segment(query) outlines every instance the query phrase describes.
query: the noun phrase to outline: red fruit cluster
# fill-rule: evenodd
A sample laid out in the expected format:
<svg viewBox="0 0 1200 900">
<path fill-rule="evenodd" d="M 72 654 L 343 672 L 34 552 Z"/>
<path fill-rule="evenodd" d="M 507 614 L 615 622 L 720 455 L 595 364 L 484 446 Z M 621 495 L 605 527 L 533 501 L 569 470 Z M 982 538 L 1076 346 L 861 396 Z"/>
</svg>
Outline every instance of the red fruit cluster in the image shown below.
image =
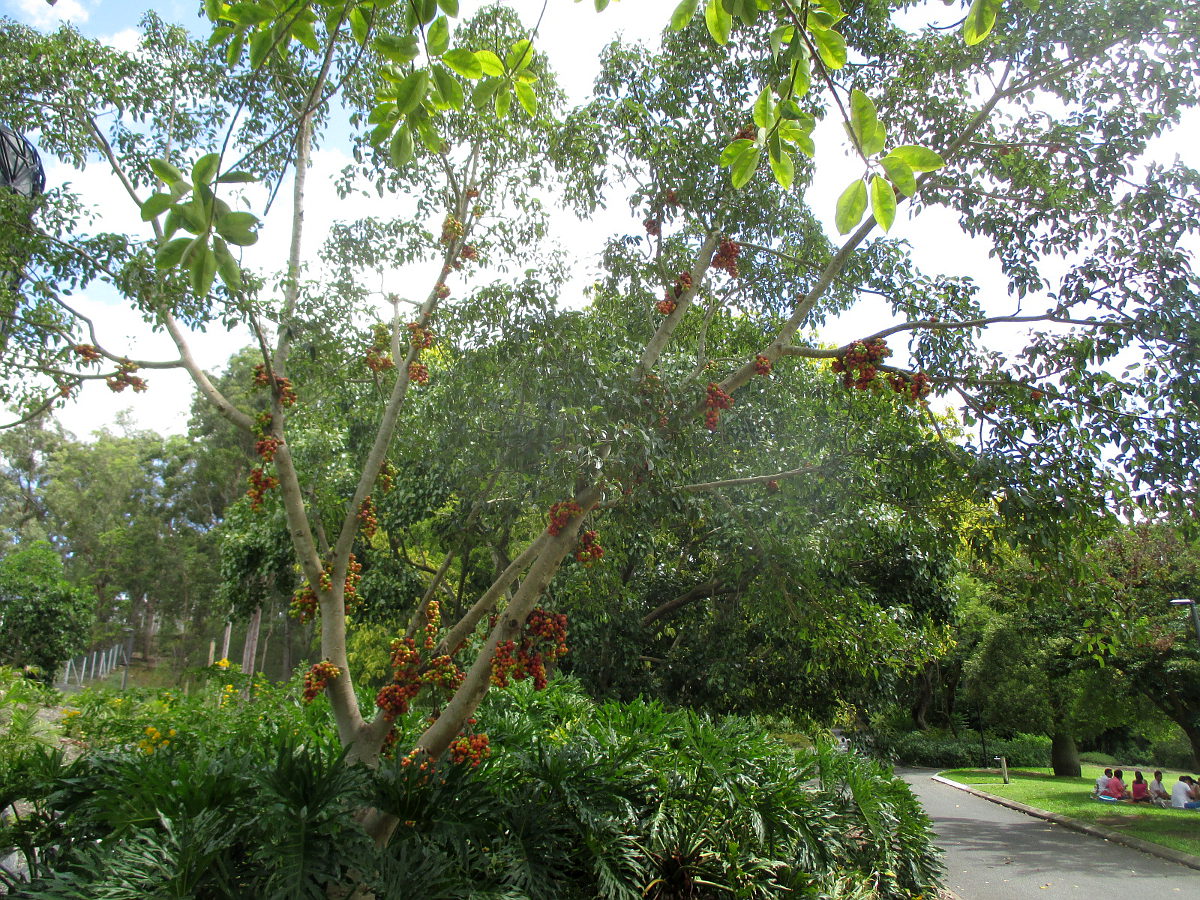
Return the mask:
<svg viewBox="0 0 1200 900">
<path fill-rule="evenodd" d="M 491 753 L 490 742 L 487 734 L 477 734 L 469 736 L 461 736 L 452 741 L 449 748 L 450 761 L 457 765 L 468 764 L 473 768 L 478 767 L 484 759 L 490 757 Z"/>
<path fill-rule="evenodd" d="M 877 376 L 878 372 L 877 365 L 893 353 L 882 338 L 876 338 L 869 341 L 854 341 L 840 359 L 835 359 L 831 365 L 832 371 L 843 375 L 843 384 L 847 387 L 854 387 L 861 390 L 870 386 Z"/>
<path fill-rule="evenodd" d="M 395 363 L 390 355 L 379 353 L 375 348 L 369 348 L 364 359 L 365 363 L 369 370 L 377 373 L 395 368 Z"/>
<path fill-rule="evenodd" d="M 428 330 L 418 323 L 408 323 L 407 327 L 410 332 L 410 344 L 419 351 L 431 348 L 434 342 L 434 337 L 431 331 Z"/>
<path fill-rule="evenodd" d="M 59 395 L 64 398 L 68 398 L 72 397 L 77 386 L 70 383 L 59 383 L 57 384 Z"/>
<path fill-rule="evenodd" d="M 779 492 L 781 488 L 779 482 L 773 479 L 767 482 L 767 488 L 768 492 L 773 493 Z"/>
<path fill-rule="evenodd" d="M 604 551 L 598 540 L 598 533 L 593 530 L 587 530 L 580 535 L 579 543 L 575 553 L 575 559 L 586 567 L 590 567 L 603 557 Z"/>
<path fill-rule="evenodd" d="M 894 392 L 914 401 L 921 399 L 928 395 L 932 389 L 928 376 L 922 372 L 918 372 L 910 377 L 902 373 L 888 373 L 887 380 Z"/>
<path fill-rule="evenodd" d="M 267 435 L 257 440 L 255 444 L 255 452 L 266 462 L 272 462 L 283 441 L 271 435 Z"/>
<path fill-rule="evenodd" d="M 667 316 L 677 308 L 677 300 L 688 290 L 692 287 L 693 282 L 689 272 L 681 272 L 674 286 L 666 288 L 663 300 L 656 305 L 658 312 Z"/>
<path fill-rule="evenodd" d="M 771 361 L 764 355 L 758 354 L 755 358 L 754 367 L 756 374 L 766 377 L 770 375 L 773 367 Z"/>
<path fill-rule="evenodd" d="M 709 383 L 706 390 L 705 409 L 705 425 L 708 430 L 715 431 L 718 426 L 721 411 L 733 407 L 733 398 L 715 383 Z"/>
<path fill-rule="evenodd" d="M 733 279 L 738 277 L 737 259 L 741 250 L 741 245 L 725 237 L 720 243 L 718 249 L 710 262 L 715 269 L 726 271 Z"/>
<path fill-rule="evenodd" d="M 89 363 L 98 361 L 102 358 L 99 350 L 94 345 L 86 344 L 73 345 L 72 350 L 84 361 Z"/>
<path fill-rule="evenodd" d="M 249 497 L 252 510 L 257 510 L 261 508 L 266 492 L 278 486 L 279 482 L 275 476 L 267 476 L 262 468 L 256 468 L 252 469 L 248 478 L 250 485 L 247 495 Z"/>
<path fill-rule="evenodd" d="M 464 235 L 465 229 L 464 224 L 452 215 L 447 215 L 443 223 L 440 240 L 442 244 L 447 245 Z"/>
<path fill-rule="evenodd" d="M 677 304 L 675 300 L 667 298 L 657 302 L 655 308 L 659 315 L 668 316 L 676 310 Z"/>
<path fill-rule="evenodd" d="M 278 376 L 274 376 L 275 392 L 281 404 L 285 407 L 290 407 L 296 402 L 297 396 L 289 378 Z M 260 363 L 255 366 L 253 380 L 255 387 L 265 387 L 270 385 L 272 376 L 267 371 L 265 364 Z"/>
<path fill-rule="evenodd" d="M 735 140 L 755 140 L 757 136 L 757 130 L 754 124 L 747 124 L 739 130 L 735 136 Z"/>
<path fill-rule="evenodd" d="M 394 681 L 401 683 L 416 683 L 418 679 L 420 666 L 420 654 L 412 637 L 406 637 L 394 640 L 391 645 L 391 663 Z"/>
<path fill-rule="evenodd" d="M 376 699 L 376 706 L 382 710 L 386 719 L 393 719 L 408 712 L 411 700 L 420 692 L 420 685 L 415 683 L 393 683 L 383 687 L 378 693 Z"/>
<path fill-rule="evenodd" d="M 352 552 L 348 560 L 347 574 L 344 583 L 344 611 L 347 615 L 357 606 L 361 599 L 357 592 L 357 586 L 362 580 L 361 572 L 363 568 Z"/>
<path fill-rule="evenodd" d="M 428 368 L 424 364 L 417 362 L 411 362 L 408 367 L 408 375 L 411 382 L 420 385 L 424 385 L 428 383 L 429 377 Z"/>
<path fill-rule="evenodd" d="M 115 393 L 123 392 L 128 387 L 132 387 L 135 393 L 145 392 L 148 386 L 145 380 L 133 374 L 138 370 L 138 366 L 128 361 L 122 361 L 117 372 L 106 379 L 106 385 Z"/>
<path fill-rule="evenodd" d="M 319 608 L 318 599 L 310 584 L 306 581 L 303 585 L 294 592 L 290 604 L 290 614 L 304 624 L 314 619 Z"/>
<path fill-rule="evenodd" d="M 338 678 L 341 673 L 339 668 L 329 661 L 325 660 L 314 664 L 304 676 L 303 702 L 310 702 L 325 689 L 329 681 Z"/>
<path fill-rule="evenodd" d="M 656 237 L 661 236 L 661 220 L 654 217 L 649 217 L 643 221 L 643 226 L 649 236 Z"/>
<path fill-rule="evenodd" d="M 535 689 L 542 690 L 547 684 L 546 667 L 566 654 L 568 650 L 566 643 L 567 619 L 565 615 L 549 613 L 541 608 L 533 608 L 522 631 L 521 647 L 517 648 L 515 642 L 507 641 L 498 645 L 492 660 L 491 684 L 498 687 L 507 687 L 510 681 L 519 681 L 533 677 Z"/>
<path fill-rule="evenodd" d="M 426 621 L 424 632 L 425 630 L 424 646 L 427 651 L 432 650 L 435 645 L 437 633 L 441 625 L 440 603 L 435 600 L 430 600 L 426 607 L 425 615 Z"/>
<path fill-rule="evenodd" d="M 450 289 L 444 282 L 440 281 L 435 286 L 434 293 L 438 299 L 446 299 L 450 294 Z"/>
<path fill-rule="evenodd" d="M 372 342 L 366 351 L 365 360 L 368 369 L 376 373 L 394 368 L 395 364 L 389 353 L 391 342 L 391 332 L 387 325 L 382 323 L 377 323 L 372 326 Z"/>
<path fill-rule="evenodd" d="M 452 692 L 458 688 L 465 676 L 449 655 L 442 655 L 432 658 L 426 668 L 421 672 L 420 679 L 421 684 L 440 687 Z"/>
<path fill-rule="evenodd" d="M 557 536 L 574 516 L 582 514 L 582 509 L 574 500 L 557 502 L 550 507 L 548 531 L 551 536 Z"/>
<path fill-rule="evenodd" d="M 468 244 L 464 244 L 460 251 L 460 258 L 464 260 L 473 261 L 478 258 L 478 250 L 472 245 Z"/>
<path fill-rule="evenodd" d="M 667 206 L 676 207 L 680 205 L 680 201 L 676 192 L 674 189 L 668 189 L 665 194 L 664 198 L 664 202 Z"/>
<path fill-rule="evenodd" d="M 375 534 L 377 530 L 378 522 L 375 508 L 371 497 L 369 494 L 361 504 L 357 514 L 358 521 L 364 535 L 368 539 L 372 538 Z"/>
</svg>

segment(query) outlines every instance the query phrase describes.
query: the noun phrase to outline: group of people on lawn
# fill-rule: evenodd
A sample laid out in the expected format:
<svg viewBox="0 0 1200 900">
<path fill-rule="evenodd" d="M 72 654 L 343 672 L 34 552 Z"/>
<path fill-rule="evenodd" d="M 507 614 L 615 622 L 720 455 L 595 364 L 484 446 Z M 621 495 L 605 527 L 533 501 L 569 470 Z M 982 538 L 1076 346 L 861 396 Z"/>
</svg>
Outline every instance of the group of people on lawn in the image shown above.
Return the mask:
<svg viewBox="0 0 1200 900">
<path fill-rule="evenodd" d="M 1127 790 L 1123 780 L 1123 770 L 1105 769 L 1103 774 L 1097 778 L 1094 794 L 1097 799 L 1149 803 L 1157 806 L 1184 809 L 1200 809 L 1200 781 L 1188 775 L 1181 775 L 1170 792 L 1164 787 L 1161 771 L 1154 771 L 1154 781 L 1147 782 L 1140 770 L 1135 772 L 1134 780 Z"/>
</svg>

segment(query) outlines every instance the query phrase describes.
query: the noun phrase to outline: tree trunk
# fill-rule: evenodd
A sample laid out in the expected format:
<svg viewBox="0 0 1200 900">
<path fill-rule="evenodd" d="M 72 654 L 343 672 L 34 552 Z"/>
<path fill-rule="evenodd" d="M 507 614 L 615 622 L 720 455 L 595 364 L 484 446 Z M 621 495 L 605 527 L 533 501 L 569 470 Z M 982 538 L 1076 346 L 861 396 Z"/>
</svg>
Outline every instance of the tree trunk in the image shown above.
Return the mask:
<svg viewBox="0 0 1200 900">
<path fill-rule="evenodd" d="M 228 660 L 232 626 L 232 621 L 227 621 L 224 631 L 221 654 L 220 658 L 224 660 Z"/>
<path fill-rule="evenodd" d="M 913 724 L 918 730 L 923 731 L 928 730 L 928 714 L 933 702 L 933 677 L 935 663 L 929 662 L 917 677 L 917 695 L 910 710 Z"/>
<path fill-rule="evenodd" d="M 257 607 L 250 620 L 247 629 L 242 660 L 242 673 L 248 675 L 253 675 L 255 665 L 262 614 L 262 607 Z"/>
<path fill-rule="evenodd" d="M 1192 725 L 1181 725 L 1182 728 L 1189 741 L 1192 750 L 1193 772 L 1200 772 L 1200 726 Z"/>
<path fill-rule="evenodd" d="M 1063 776 L 1078 777 L 1082 774 L 1077 745 L 1073 736 L 1069 732 L 1058 731 L 1052 736 L 1051 759 L 1054 776 Z"/>
<path fill-rule="evenodd" d="M 287 681 L 292 675 L 293 664 L 292 661 L 292 646 L 291 616 L 285 611 L 283 618 L 282 658 L 281 662 L 282 670 L 282 680 Z"/>
</svg>

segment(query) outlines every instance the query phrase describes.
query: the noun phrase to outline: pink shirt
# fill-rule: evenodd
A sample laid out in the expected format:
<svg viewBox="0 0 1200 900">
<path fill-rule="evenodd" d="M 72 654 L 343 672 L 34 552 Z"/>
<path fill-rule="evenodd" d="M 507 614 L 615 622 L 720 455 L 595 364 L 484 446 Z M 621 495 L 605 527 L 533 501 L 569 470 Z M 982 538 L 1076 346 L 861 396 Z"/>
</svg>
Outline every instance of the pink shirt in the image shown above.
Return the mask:
<svg viewBox="0 0 1200 900">
<path fill-rule="evenodd" d="M 1135 782 L 1131 786 L 1132 798 L 1137 801 L 1149 798 L 1149 785 L 1145 782 Z"/>
</svg>

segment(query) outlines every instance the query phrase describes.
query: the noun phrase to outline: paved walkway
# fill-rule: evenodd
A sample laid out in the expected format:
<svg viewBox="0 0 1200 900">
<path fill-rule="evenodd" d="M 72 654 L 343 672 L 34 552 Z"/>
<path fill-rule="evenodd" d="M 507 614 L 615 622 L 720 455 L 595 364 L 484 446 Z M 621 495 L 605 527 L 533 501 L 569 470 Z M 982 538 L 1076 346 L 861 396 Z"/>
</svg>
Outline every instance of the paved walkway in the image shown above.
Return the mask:
<svg viewBox="0 0 1200 900">
<path fill-rule="evenodd" d="M 1200 898 L 1200 872 L 1031 817 L 930 780 L 936 770 L 898 769 L 925 806 L 945 853 L 946 885 L 964 900 L 1131 900 L 1169 897 Z M 1196 825 L 1200 831 L 1200 813 Z"/>
</svg>

